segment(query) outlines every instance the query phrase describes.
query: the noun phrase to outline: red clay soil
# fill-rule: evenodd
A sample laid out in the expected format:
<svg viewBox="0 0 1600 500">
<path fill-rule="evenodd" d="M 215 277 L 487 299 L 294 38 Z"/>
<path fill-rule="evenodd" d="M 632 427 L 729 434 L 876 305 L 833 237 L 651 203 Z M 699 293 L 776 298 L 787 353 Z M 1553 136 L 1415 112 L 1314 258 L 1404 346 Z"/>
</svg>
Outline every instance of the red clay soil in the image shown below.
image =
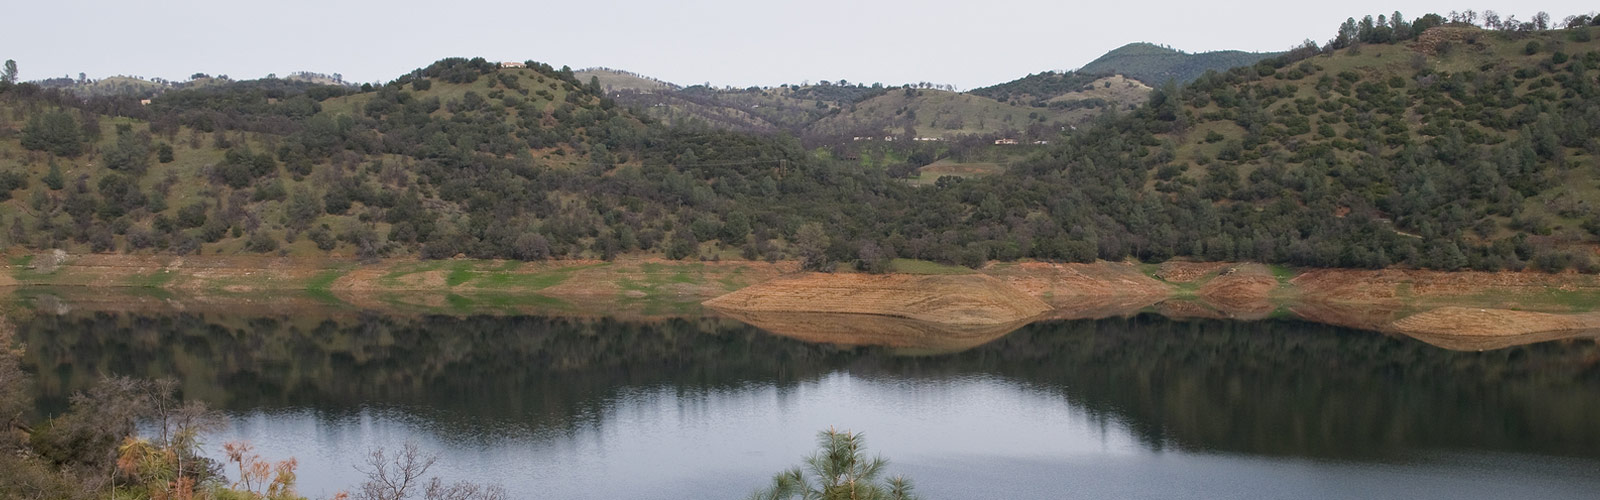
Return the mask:
<svg viewBox="0 0 1600 500">
<path fill-rule="evenodd" d="M 1159 266 L 1156 277 L 1169 282 L 1178 283 L 1185 283 L 1195 281 L 1209 274 L 1219 272 L 1226 268 L 1235 266 L 1235 264 L 1224 262 L 1195 262 L 1175 260 L 1164 262 Z"/>
<path fill-rule="evenodd" d="M 1023 262 L 1014 265 L 994 266 L 985 269 L 984 273 L 993 276 L 1022 291 L 1058 307 L 1071 307 L 1085 297 L 1150 297 L 1152 303 L 1169 295 L 1173 287 L 1145 275 L 1133 264 L 1116 262 L 1101 262 L 1090 264 L 1070 263 Z"/>
<path fill-rule="evenodd" d="M 952 325 L 985 325 L 1004 324 L 1034 317 L 1051 309 L 1048 305 L 993 277 L 979 274 L 953 275 L 879 275 L 808 273 L 768 281 L 707 301 L 705 305 L 721 311 L 755 313 L 764 312 L 787 313 L 825 313 L 891 316 Z"/>
<path fill-rule="evenodd" d="M 1312 300 L 1376 303 L 1424 298 L 1455 298 L 1493 294 L 1512 295 L 1526 293 L 1542 293 L 1552 289 L 1600 293 L 1600 288 L 1594 276 L 1571 273 L 1551 274 L 1532 272 L 1454 272 L 1394 269 L 1378 270 L 1321 269 L 1307 271 L 1290 281 L 1297 287 L 1301 297 Z"/>
<path fill-rule="evenodd" d="M 1027 319 L 1006 323 L 982 325 L 956 325 L 877 315 L 817 313 L 746 312 L 729 310 L 720 312 L 732 318 L 776 334 L 812 343 L 824 343 L 849 346 L 879 346 L 914 351 L 921 354 L 943 353 L 963 351 L 1002 337 L 1028 323 Z"/>
<path fill-rule="evenodd" d="M 1229 318 L 1228 314 L 1200 301 L 1192 300 L 1173 299 L 1160 302 L 1155 307 L 1156 311 L 1163 316 L 1175 319 L 1222 319 Z"/>
<path fill-rule="evenodd" d="M 1409 334 L 1420 334 L 1497 337 L 1523 335 L 1542 332 L 1600 330 L 1600 314 L 1593 313 L 1575 314 L 1558 314 L 1500 309 L 1457 307 L 1441 307 L 1409 316 L 1393 323 L 1394 330 Z"/>
<path fill-rule="evenodd" d="M 1313 322 L 1358 329 L 1381 331 L 1388 330 L 1393 322 L 1399 315 L 1403 305 L 1396 303 L 1382 304 L 1350 302 L 1315 301 L 1299 301 L 1289 306 L 1290 312 L 1303 319 Z"/>
<path fill-rule="evenodd" d="M 1250 263 L 1230 264 L 1220 269 L 1221 275 L 1211 279 L 1198 289 L 1197 294 L 1201 299 L 1234 318 L 1247 319 L 1259 319 L 1269 315 L 1277 308 L 1271 299 L 1271 294 L 1280 287 L 1280 283 L 1266 266 Z"/>
</svg>

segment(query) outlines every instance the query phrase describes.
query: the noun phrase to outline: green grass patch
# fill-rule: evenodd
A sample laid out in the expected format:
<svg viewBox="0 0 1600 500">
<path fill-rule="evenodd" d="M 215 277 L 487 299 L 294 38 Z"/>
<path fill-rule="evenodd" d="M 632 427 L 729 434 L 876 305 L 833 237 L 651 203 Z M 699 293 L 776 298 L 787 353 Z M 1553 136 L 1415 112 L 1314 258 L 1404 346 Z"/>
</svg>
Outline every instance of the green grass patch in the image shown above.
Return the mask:
<svg viewBox="0 0 1600 500">
<path fill-rule="evenodd" d="M 344 275 L 346 271 L 340 270 L 330 270 L 319 273 L 308 281 L 306 287 L 310 291 L 328 291 L 336 280 Z"/>
<path fill-rule="evenodd" d="M 1550 287 L 1545 289 L 1543 293 L 1537 294 L 1529 298 L 1528 302 L 1560 307 L 1575 312 L 1589 312 L 1600 308 L 1600 293 L 1585 291 L 1571 291 Z"/>
<path fill-rule="evenodd" d="M 446 285 L 450 287 L 458 286 L 472 280 L 477 274 L 473 269 L 474 263 L 469 261 L 455 262 L 450 265 L 450 271 L 446 278 Z"/>
<path fill-rule="evenodd" d="M 572 305 L 560 299 L 537 294 L 522 294 L 490 293 L 488 294 L 473 294 L 469 297 L 479 308 L 497 308 L 511 310 L 530 306 L 549 309 L 571 309 Z"/>
<path fill-rule="evenodd" d="M 446 300 L 451 309 L 460 310 L 470 310 L 474 305 L 474 301 L 464 296 L 452 293 L 446 295 Z"/>
<path fill-rule="evenodd" d="M 1270 271 L 1280 284 L 1287 284 L 1295 277 L 1296 273 L 1295 271 L 1284 265 L 1274 264 L 1269 266 Z"/>
<path fill-rule="evenodd" d="M 124 283 L 128 286 L 142 288 L 163 288 L 170 283 L 179 274 L 177 273 L 164 269 L 148 274 L 137 274 L 129 276 Z"/>
<path fill-rule="evenodd" d="M 445 265 L 445 261 L 425 261 L 417 263 L 396 265 L 394 270 L 379 278 L 379 283 L 388 286 L 395 286 L 399 285 L 399 279 L 405 276 L 412 274 L 431 271 L 440 269 Z"/>
<path fill-rule="evenodd" d="M 478 288 L 495 289 L 515 288 L 529 290 L 540 290 L 561 284 L 572 277 L 577 271 L 608 266 L 612 264 L 608 263 L 564 267 L 545 271 L 530 273 L 512 272 L 521 267 L 521 263 L 512 262 L 493 271 L 483 272 L 471 272 L 477 279 L 473 282 Z M 452 271 L 452 279 L 456 272 Z"/>
</svg>

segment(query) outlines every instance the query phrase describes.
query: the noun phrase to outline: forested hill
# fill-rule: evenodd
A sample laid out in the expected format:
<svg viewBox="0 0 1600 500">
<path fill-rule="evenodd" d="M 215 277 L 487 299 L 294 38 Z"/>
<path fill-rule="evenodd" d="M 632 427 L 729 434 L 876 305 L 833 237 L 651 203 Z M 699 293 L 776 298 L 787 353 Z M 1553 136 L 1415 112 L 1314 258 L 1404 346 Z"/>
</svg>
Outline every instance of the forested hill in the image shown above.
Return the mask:
<svg viewBox="0 0 1600 500">
<path fill-rule="evenodd" d="M 1078 92 L 1104 78 L 1119 75 L 1137 80 L 1147 86 L 1158 86 L 1170 80 L 1180 83 L 1189 82 L 1208 71 L 1226 71 L 1235 67 L 1251 65 L 1261 60 L 1282 55 L 1282 53 L 1257 53 L 1238 51 L 1221 51 L 1191 54 L 1152 44 L 1140 42 L 1126 45 L 1110 51 L 1075 71 L 1051 71 L 1034 74 L 1008 82 L 972 90 L 972 94 L 988 97 L 1001 101 L 1020 101 L 1043 107 L 1051 100 L 1071 93 Z"/>
<path fill-rule="evenodd" d="M 995 190 L 1052 202 L 1038 206 L 1058 215 L 1055 221 L 1097 240 L 1101 257 L 1130 252 L 1147 260 L 1187 254 L 1212 259 L 1245 259 L 1319 266 L 1377 267 L 1397 264 L 1446 269 L 1592 268 L 1593 241 L 1600 230 L 1595 131 L 1600 129 L 1599 48 L 1586 16 L 1559 30 L 1512 22 L 1493 31 L 1431 15 L 1409 23 L 1397 16 L 1346 22 L 1326 47 L 1310 47 L 1225 73 L 1208 73 L 1187 86 L 1159 88 L 1146 108 L 1082 134 L 1014 175 L 995 180 Z M 1064 188 L 1048 180 L 1071 178 L 1075 187 Z"/>
<path fill-rule="evenodd" d="M 539 63 L 509 69 L 478 59 L 447 59 L 372 89 L 248 82 L 165 93 L 147 106 L 117 98 L 87 100 L 28 84 L 0 83 L 0 234 L 11 249 L 107 252 L 451 257 L 536 259 L 645 253 L 683 259 L 797 258 L 820 270 L 845 261 L 876 271 L 894 256 L 976 265 L 992 260 L 1161 260 L 1177 256 L 1318 266 L 1589 269 L 1599 221 L 1595 130 L 1600 130 L 1600 46 L 1586 17 L 1558 27 L 1503 22 L 1492 31 L 1430 15 L 1415 21 L 1385 15 L 1340 26 L 1332 42 L 1154 90 L 1148 103 L 1057 138 L 1048 150 L 998 176 L 944 179 L 915 188 L 881 167 L 867 168 L 785 136 L 672 128 L 610 101 L 601 85 Z"/>
<path fill-rule="evenodd" d="M 1171 80 L 1181 84 L 1189 82 L 1209 71 L 1225 71 L 1231 68 L 1250 65 L 1262 60 L 1282 55 L 1282 53 L 1258 53 L 1233 50 L 1196 53 L 1188 53 L 1148 43 L 1128 43 L 1082 66 L 1077 72 L 1088 74 L 1121 74 L 1141 81 L 1152 86 L 1159 86 Z"/>
</svg>

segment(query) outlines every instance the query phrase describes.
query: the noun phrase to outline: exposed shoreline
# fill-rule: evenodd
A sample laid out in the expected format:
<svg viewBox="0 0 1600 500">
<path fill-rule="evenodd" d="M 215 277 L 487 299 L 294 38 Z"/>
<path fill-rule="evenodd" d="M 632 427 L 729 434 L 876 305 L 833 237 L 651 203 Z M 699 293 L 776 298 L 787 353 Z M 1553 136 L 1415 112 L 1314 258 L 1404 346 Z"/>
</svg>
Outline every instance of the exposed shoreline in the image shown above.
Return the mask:
<svg viewBox="0 0 1600 500">
<path fill-rule="evenodd" d="M 410 306 L 425 308 L 469 304 L 603 310 L 643 316 L 685 314 L 707 307 L 758 325 L 844 325 L 851 316 L 887 318 L 866 323 L 896 324 L 879 334 L 902 338 L 911 327 L 894 322 L 905 320 L 937 331 L 982 331 L 977 337 L 993 337 L 995 327 L 1041 320 L 1125 316 L 1151 310 L 1173 317 L 1256 319 L 1290 316 L 1317 322 L 1410 335 L 1441 346 L 1498 346 L 1492 339 L 1563 338 L 1562 331 L 1585 337 L 1600 329 L 1600 277 L 1568 273 L 1321 269 L 1295 270 L 1252 263 L 1189 262 L 1068 264 L 1035 262 L 993 263 L 978 271 L 945 269 L 933 274 L 897 273 L 885 275 L 800 273 L 796 262 L 688 262 L 633 258 L 610 261 L 555 261 L 532 263 L 471 260 L 426 261 L 398 259 L 362 264 L 346 260 L 248 256 L 180 256 L 72 255 L 8 255 L 0 287 L 71 287 L 184 292 L 205 296 L 272 296 L 273 292 L 300 291 L 359 307 Z M 806 314 L 836 316 L 830 321 L 803 320 Z M 818 336 L 817 330 L 795 336 Z"/>
</svg>

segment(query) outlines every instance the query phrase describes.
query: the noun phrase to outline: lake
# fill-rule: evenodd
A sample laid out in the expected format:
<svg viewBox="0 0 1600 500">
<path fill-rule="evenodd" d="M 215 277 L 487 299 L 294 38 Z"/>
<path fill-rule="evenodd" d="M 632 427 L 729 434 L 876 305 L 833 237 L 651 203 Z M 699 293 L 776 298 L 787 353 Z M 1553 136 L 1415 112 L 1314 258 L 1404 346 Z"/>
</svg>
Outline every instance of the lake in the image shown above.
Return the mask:
<svg viewBox="0 0 1600 500">
<path fill-rule="evenodd" d="M 107 374 L 177 378 L 185 397 L 201 399 L 228 413 L 229 427 L 205 439 L 211 450 L 230 440 L 250 440 L 266 459 L 297 458 L 301 493 L 314 498 L 353 489 L 361 478 L 354 468 L 373 447 L 397 448 L 409 442 L 440 458 L 433 475 L 502 485 L 516 498 L 742 498 L 813 451 L 816 432 L 831 427 L 864 432 L 869 450 L 890 459 L 890 473 L 910 476 L 925 499 L 1083 498 L 1592 498 L 1600 488 L 1600 345 L 1592 339 L 1550 341 L 1479 352 L 1452 351 L 1409 338 L 1288 319 L 1255 320 L 1171 319 L 1151 313 L 1105 319 L 1040 321 L 954 352 L 813 343 L 716 316 L 636 319 L 514 314 L 421 314 L 330 308 L 199 307 L 168 299 L 159 307 L 72 306 L 33 296 L 13 315 L 36 385 L 40 414 L 61 412 L 69 396 Z"/>
</svg>

